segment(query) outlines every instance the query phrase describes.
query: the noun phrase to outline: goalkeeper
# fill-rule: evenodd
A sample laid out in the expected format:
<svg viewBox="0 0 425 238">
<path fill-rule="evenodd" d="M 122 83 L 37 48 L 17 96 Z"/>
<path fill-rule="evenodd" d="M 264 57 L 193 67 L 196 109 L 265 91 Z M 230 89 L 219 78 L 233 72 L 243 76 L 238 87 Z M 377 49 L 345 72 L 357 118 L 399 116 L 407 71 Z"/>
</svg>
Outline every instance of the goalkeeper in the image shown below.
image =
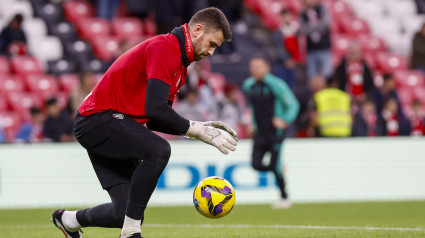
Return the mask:
<svg viewBox="0 0 425 238">
<path fill-rule="evenodd" d="M 230 41 L 232 36 L 228 21 L 222 12 L 216 8 L 206 8 L 196 13 L 188 23 L 174 29 L 171 33 L 154 37 L 132 48 L 117 59 L 108 70 L 79 108 L 75 121 L 75 133 L 78 141 L 87 151 L 101 185 L 110 195 L 111 202 L 83 210 L 75 211 L 56 210 L 52 215 L 53 222 L 69 238 L 81 238 L 80 227 L 94 227 L 121 228 L 121 238 L 140 238 L 144 211 L 160 177 L 170 158 L 171 148 L 167 141 L 155 134 L 152 130 L 175 135 L 182 135 L 205 142 L 216 147 L 225 154 L 236 149 L 237 141 L 237 133 L 223 122 L 204 122 L 190 121 L 178 115 L 171 107 L 180 87 L 185 83 L 187 68 L 191 62 L 200 60 L 214 53 L 215 49 L 221 45 L 223 41 Z"/>
</svg>

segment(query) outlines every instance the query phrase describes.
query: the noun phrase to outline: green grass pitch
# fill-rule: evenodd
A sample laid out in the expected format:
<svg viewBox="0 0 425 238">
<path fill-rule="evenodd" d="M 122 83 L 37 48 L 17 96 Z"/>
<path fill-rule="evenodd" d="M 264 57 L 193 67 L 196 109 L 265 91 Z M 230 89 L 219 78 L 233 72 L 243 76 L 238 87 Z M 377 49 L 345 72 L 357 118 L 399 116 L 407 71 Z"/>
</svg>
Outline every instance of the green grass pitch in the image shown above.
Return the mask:
<svg viewBox="0 0 425 238">
<path fill-rule="evenodd" d="M 408 202 L 369 202 L 347 203 L 315 203 L 311 204 L 295 203 L 292 208 L 285 210 L 272 210 L 269 205 L 236 205 L 229 215 L 220 219 L 208 219 L 198 214 L 194 207 L 148 207 L 144 224 L 142 229 L 144 238 L 169 237 L 197 237 L 201 238 L 216 237 L 320 237 L 328 238 L 335 237 L 425 237 L 425 201 L 410 201 Z M 48 220 L 53 209 L 9 210 L 0 210 L 0 238 L 50 238 L 63 237 L 62 233 Z M 118 238 L 120 229 L 84 228 L 83 238 Z"/>
</svg>

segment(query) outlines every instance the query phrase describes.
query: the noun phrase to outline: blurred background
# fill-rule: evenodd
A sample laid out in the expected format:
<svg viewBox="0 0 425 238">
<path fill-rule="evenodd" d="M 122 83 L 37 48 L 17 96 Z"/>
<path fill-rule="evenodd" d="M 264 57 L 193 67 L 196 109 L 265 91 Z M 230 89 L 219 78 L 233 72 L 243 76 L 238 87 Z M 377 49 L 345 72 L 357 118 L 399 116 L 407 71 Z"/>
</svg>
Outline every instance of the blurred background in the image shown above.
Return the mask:
<svg viewBox="0 0 425 238">
<path fill-rule="evenodd" d="M 82 208 L 111 201 L 101 188 L 86 152 L 76 141 L 73 130 L 73 120 L 79 106 L 115 59 L 133 46 L 158 34 L 163 34 L 188 21 L 195 12 L 209 6 L 219 7 L 231 23 L 233 41 L 224 43 L 210 58 L 190 64 L 187 80 L 173 106 L 178 113 L 191 120 L 223 120 L 237 130 L 240 138 L 237 150 L 226 157 L 215 149 L 198 141 L 162 134 L 172 144 L 172 156 L 150 201 L 143 230 L 150 237 L 257 237 L 424 237 L 425 161 L 425 0 L 0 0 L 0 237 L 55 237 L 59 234 L 48 220 L 52 211 L 59 208 Z M 299 103 L 299 114 L 286 131 L 286 139 L 281 154 L 289 199 L 295 203 L 290 209 L 272 211 L 270 204 L 279 200 L 276 180 L 272 173 L 258 172 L 251 167 L 255 116 L 244 93 L 244 83 L 256 69 L 250 65 L 250 58 L 259 55 L 264 56 L 270 65 L 270 72 L 284 81 Z M 217 220 L 205 220 L 191 207 L 180 206 L 192 204 L 193 189 L 199 181 L 208 176 L 222 176 L 234 185 L 237 203 L 230 216 Z M 84 230 L 84 237 L 117 237 L 120 231 L 91 228 Z M 267 72 L 268 67 L 256 70 Z"/>
<path fill-rule="evenodd" d="M 352 121 L 349 136 L 421 136 L 425 134 L 424 118 L 425 98 L 425 31 L 423 27 L 425 2 L 420 0 L 323 0 L 319 1 L 309 0 L 228 0 L 160 0 L 156 1 L 122 0 L 67 1 L 53 0 L 2 0 L 0 4 L 0 50 L 0 143 L 63 142 L 75 141 L 71 125 L 78 106 L 115 59 L 129 48 L 154 35 L 166 33 L 175 27 L 188 21 L 195 11 L 210 6 L 215 6 L 223 10 L 231 23 L 234 36 L 232 42 L 223 44 L 213 57 L 192 64 L 189 69 L 188 80 L 175 104 L 175 109 L 184 116 L 196 120 L 223 120 L 236 128 L 241 138 L 249 138 L 252 132 L 251 124 L 252 118 L 241 89 L 243 81 L 250 76 L 248 59 L 259 53 L 265 55 L 271 64 L 272 73 L 284 80 L 295 94 L 302 107 L 295 122 L 287 132 L 287 137 L 315 137 L 328 135 L 320 133 L 320 124 L 317 119 L 314 94 L 326 88 L 329 81 L 336 81 L 338 87 L 350 96 Z M 315 16 L 315 11 L 309 11 L 317 7 L 322 16 Z M 164 135 L 171 140 L 176 138 Z"/>
<path fill-rule="evenodd" d="M 419 172 L 425 168 L 422 137 L 425 133 L 425 29 L 424 25 L 425 1 L 421 0 L 186 0 L 0 0 L 0 143 L 7 144 L 0 147 L 0 180 L 3 184 L 0 195 L 3 206 L 31 206 L 32 202 L 44 205 L 63 204 L 65 199 L 74 204 L 86 204 L 89 197 L 93 199 L 91 203 L 108 199 L 101 192 L 83 148 L 78 145 L 73 134 L 73 119 L 78 107 L 113 61 L 129 48 L 153 36 L 169 32 L 175 27 L 187 22 L 196 11 L 209 6 L 216 6 L 224 12 L 231 23 L 233 39 L 216 50 L 215 55 L 199 62 L 192 63 L 188 71 L 188 78 L 173 107 L 184 117 L 194 120 L 223 120 L 235 128 L 242 139 L 252 138 L 252 115 L 242 90 L 243 81 L 250 77 L 249 62 L 251 57 L 260 53 L 270 62 L 271 72 L 285 81 L 300 103 L 300 112 L 286 132 L 285 159 L 288 163 L 289 189 L 296 201 L 315 201 L 320 190 L 324 194 L 319 200 L 425 198 L 423 187 L 424 176 Z M 205 152 L 205 146 L 170 135 L 160 135 L 172 141 L 175 159 L 168 170 L 181 180 L 174 180 L 164 175 L 158 189 L 190 190 L 200 178 L 210 175 L 224 176 L 241 188 L 246 188 L 248 198 L 252 188 L 269 188 L 270 192 L 259 196 L 257 200 L 246 198 L 247 202 L 271 201 L 278 198 L 272 176 L 253 171 L 249 166 L 252 140 L 242 140 L 234 160 L 216 161 L 217 153 Z M 327 134 L 317 112 L 323 105 L 332 111 L 332 105 L 325 105 L 314 95 L 331 87 L 337 88 L 350 99 L 346 116 L 352 119 L 343 128 L 344 133 Z M 71 199 L 57 194 L 46 201 L 41 193 L 37 202 L 24 200 L 37 195 L 22 195 L 22 201 L 17 203 L 18 191 L 32 192 L 30 183 L 46 186 L 44 191 L 54 190 L 53 178 L 88 192 L 97 189 L 96 195 Z M 384 163 L 387 169 L 379 179 L 375 176 Z M 188 154 L 189 143 L 196 144 L 194 153 Z M 329 164 L 341 163 L 337 166 L 322 166 L 317 158 Z M 39 169 L 16 169 L 23 164 Z M 368 172 L 360 173 L 354 169 L 371 168 Z M 319 188 L 318 177 L 325 179 L 320 183 L 328 188 Z M 340 141 L 339 137 L 359 137 Z M 190 199 L 183 198 L 180 202 L 190 203 Z M 347 182 L 354 193 L 348 193 Z M 56 170 L 53 176 L 43 176 Z M 207 158 L 202 163 L 197 164 L 201 158 Z M 335 184 L 333 191 L 328 184 Z M 322 137 L 334 137 L 326 141 Z M 386 189 L 376 190 L 390 184 Z"/>
</svg>

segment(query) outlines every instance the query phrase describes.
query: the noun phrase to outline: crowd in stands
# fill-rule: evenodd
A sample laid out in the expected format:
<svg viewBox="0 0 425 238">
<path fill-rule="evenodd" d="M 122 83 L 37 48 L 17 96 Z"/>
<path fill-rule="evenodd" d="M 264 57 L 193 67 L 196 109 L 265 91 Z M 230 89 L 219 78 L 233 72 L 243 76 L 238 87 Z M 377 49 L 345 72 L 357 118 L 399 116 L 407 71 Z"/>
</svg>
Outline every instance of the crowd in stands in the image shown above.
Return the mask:
<svg viewBox="0 0 425 238">
<path fill-rule="evenodd" d="M 260 1 L 245 0 L 246 6 L 259 16 L 263 24 L 271 31 L 276 51 L 274 55 L 274 73 L 286 81 L 296 93 L 301 104 L 301 111 L 296 123 L 296 129 L 292 136 L 305 137 L 385 136 L 414 135 L 423 135 L 424 119 L 424 85 L 424 55 L 425 39 L 424 24 L 411 39 L 411 50 L 406 56 L 392 53 L 386 46 L 387 39 L 375 35 L 370 29 L 367 21 L 357 16 L 353 10 L 354 1 L 321 0 L 287 1 L 273 0 Z M 419 14 L 421 1 L 416 1 Z M 396 7 L 401 1 L 392 1 Z M 398 35 L 386 35 L 395 39 Z"/>
<path fill-rule="evenodd" d="M 366 21 L 356 16 L 347 1 L 339 0 L 218 0 L 210 1 L 170 0 L 142 1 L 136 0 L 42 1 L 30 0 L 35 14 L 46 22 L 49 33 L 56 37 L 61 44 L 62 50 L 59 58 L 44 58 L 40 56 L 40 49 L 35 49 L 33 42 L 34 31 L 27 32 L 24 26 L 28 14 L 18 12 L 3 21 L 0 37 L 0 143 L 7 142 L 23 143 L 34 142 L 73 142 L 73 118 L 79 106 L 114 59 L 139 42 L 156 34 L 166 33 L 176 26 L 188 21 L 194 11 L 212 5 L 219 7 L 231 21 L 241 19 L 241 3 L 249 11 L 258 16 L 264 28 L 268 30 L 275 50 L 270 56 L 274 74 L 284 80 L 295 93 L 300 103 L 301 109 L 296 121 L 288 131 L 288 136 L 299 137 L 320 137 L 425 135 L 425 23 L 412 38 L 410 58 L 390 52 L 384 40 L 371 32 Z M 195 62 L 188 68 L 188 77 L 173 107 L 181 116 L 194 120 L 223 120 L 236 129 L 242 138 L 250 136 L 251 115 L 240 87 L 222 74 L 212 71 L 210 60 Z M 233 42 L 222 44 L 219 54 L 234 57 L 237 46 Z M 416 1 L 418 13 L 423 13 L 424 9 L 422 1 Z M 329 116 L 333 111 L 339 114 Z M 170 138 L 179 138 L 174 136 L 164 135 Z"/>
</svg>

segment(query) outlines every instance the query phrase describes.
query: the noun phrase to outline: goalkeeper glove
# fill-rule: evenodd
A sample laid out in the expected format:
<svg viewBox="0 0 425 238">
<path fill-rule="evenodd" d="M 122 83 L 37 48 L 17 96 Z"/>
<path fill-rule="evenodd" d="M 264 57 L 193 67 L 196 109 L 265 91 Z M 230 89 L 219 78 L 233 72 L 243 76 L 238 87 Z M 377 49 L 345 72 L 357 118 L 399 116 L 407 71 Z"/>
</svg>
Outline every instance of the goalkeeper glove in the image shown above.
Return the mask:
<svg viewBox="0 0 425 238">
<path fill-rule="evenodd" d="M 190 121 L 190 126 L 185 136 L 186 136 L 192 139 L 198 139 L 208 144 L 212 145 L 218 149 L 224 154 L 228 154 L 230 152 L 227 150 L 235 151 L 237 143 L 237 134 L 230 126 L 223 122 L 217 121 L 200 122 L 196 121 Z"/>
</svg>

